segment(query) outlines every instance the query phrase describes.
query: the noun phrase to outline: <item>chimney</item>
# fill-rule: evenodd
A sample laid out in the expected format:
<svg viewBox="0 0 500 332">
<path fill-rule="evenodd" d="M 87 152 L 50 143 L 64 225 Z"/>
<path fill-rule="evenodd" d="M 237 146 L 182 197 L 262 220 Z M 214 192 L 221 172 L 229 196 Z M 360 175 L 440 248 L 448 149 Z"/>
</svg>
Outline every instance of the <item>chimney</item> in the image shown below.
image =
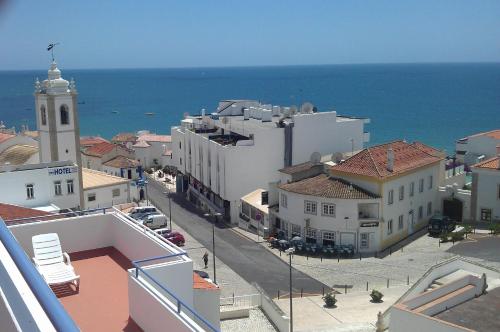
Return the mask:
<svg viewBox="0 0 500 332">
<path fill-rule="evenodd" d="M 394 151 L 393 153 L 392 147 L 389 147 L 387 151 L 387 169 L 389 172 L 393 172 L 394 166 Z"/>
</svg>

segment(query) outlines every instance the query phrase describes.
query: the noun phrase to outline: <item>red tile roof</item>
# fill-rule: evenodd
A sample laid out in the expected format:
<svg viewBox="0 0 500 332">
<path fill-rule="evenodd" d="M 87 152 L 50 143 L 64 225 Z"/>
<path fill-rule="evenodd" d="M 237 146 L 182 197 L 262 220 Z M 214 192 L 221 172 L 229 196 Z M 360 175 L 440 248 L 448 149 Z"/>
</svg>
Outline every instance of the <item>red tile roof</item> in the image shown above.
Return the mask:
<svg viewBox="0 0 500 332">
<path fill-rule="evenodd" d="M 0 203 L 0 217 L 5 221 L 7 225 L 14 224 L 20 222 L 9 222 L 12 220 L 25 218 L 42 217 L 35 220 L 46 220 L 55 219 L 56 217 L 51 213 L 34 209 L 24 207 L 20 206 L 3 203 Z M 43 217 L 45 216 L 53 216 L 51 217 Z"/>
<path fill-rule="evenodd" d="M 293 174 L 305 171 L 313 167 L 315 164 L 310 161 L 299 164 L 295 165 L 294 165 L 280 169 L 279 172 L 285 173 L 286 174 L 293 175 Z"/>
<path fill-rule="evenodd" d="M 15 135 L 11 134 L 4 133 L 0 133 L 0 143 L 1 143 L 11 138 L 15 137 Z"/>
<path fill-rule="evenodd" d="M 500 170 L 500 165 L 499 167 L 500 161 L 500 157 L 494 157 L 478 163 L 472 166 L 474 168 L 482 168 L 487 169 Z"/>
<path fill-rule="evenodd" d="M 111 141 L 114 142 L 126 143 L 127 142 L 134 142 L 137 140 L 137 136 L 135 134 L 131 133 L 119 133 L 113 137 Z"/>
<path fill-rule="evenodd" d="M 438 150 L 424 144 L 417 142 L 411 144 L 403 141 L 396 141 L 365 149 L 341 163 L 330 168 L 333 175 L 337 172 L 361 175 L 382 179 L 405 173 L 418 168 L 432 164 L 444 159 L 444 154 Z M 392 172 L 387 169 L 387 152 L 389 148 L 392 148 L 394 155 L 394 164 Z"/>
<path fill-rule="evenodd" d="M 171 142 L 171 137 L 170 135 L 166 135 L 148 134 L 142 134 L 144 135 L 140 135 L 138 138 L 139 141 L 154 142 L 160 142 L 167 143 Z"/>
<path fill-rule="evenodd" d="M 107 142 L 101 142 L 85 149 L 83 153 L 87 155 L 98 157 L 101 157 L 107 153 L 111 152 L 113 149 L 118 148 L 122 148 L 123 150 L 123 147 Z"/>
<path fill-rule="evenodd" d="M 495 129 L 497 130 L 492 130 L 487 132 L 479 133 L 468 137 L 486 136 L 490 137 L 494 139 L 500 140 L 500 129 Z"/>
<path fill-rule="evenodd" d="M 123 156 L 118 156 L 104 163 L 103 165 L 111 167 L 120 168 L 134 168 L 140 165 L 141 164 L 137 161 Z"/>
<path fill-rule="evenodd" d="M 85 137 L 81 137 L 80 140 L 80 145 L 83 147 L 89 147 L 95 145 L 99 143 L 106 142 L 110 142 L 105 139 L 101 137 L 97 136 L 87 136 Z"/>
<path fill-rule="evenodd" d="M 378 198 L 378 196 L 355 185 L 351 184 L 347 181 L 342 179 L 329 177 L 326 173 L 312 177 L 294 182 L 279 185 L 278 187 L 283 190 L 304 195 L 308 195 L 328 198 L 349 199 L 371 199 Z"/>
<path fill-rule="evenodd" d="M 214 284 L 200 277 L 197 273 L 193 272 L 193 289 L 208 289 L 210 290 L 214 289 L 218 289 L 218 287 Z"/>
</svg>

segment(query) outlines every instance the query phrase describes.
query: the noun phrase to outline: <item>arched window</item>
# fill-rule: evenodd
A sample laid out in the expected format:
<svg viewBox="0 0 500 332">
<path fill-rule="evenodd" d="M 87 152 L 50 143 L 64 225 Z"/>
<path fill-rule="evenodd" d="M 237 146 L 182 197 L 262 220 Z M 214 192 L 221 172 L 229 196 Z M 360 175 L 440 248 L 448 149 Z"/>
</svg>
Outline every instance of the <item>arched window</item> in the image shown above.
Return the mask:
<svg viewBox="0 0 500 332">
<path fill-rule="evenodd" d="M 41 124 L 43 125 L 47 125 L 47 117 L 45 105 L 42 105 L 40 109 L 41 117 Z"/>
<path fill-rule="evenodd" d="M 68 125 L 69 123 L 69 115 L 68 106 L 66 105 L 61 105 L 60 110 L 60 120 L 62 125 Z"/>
</svg>

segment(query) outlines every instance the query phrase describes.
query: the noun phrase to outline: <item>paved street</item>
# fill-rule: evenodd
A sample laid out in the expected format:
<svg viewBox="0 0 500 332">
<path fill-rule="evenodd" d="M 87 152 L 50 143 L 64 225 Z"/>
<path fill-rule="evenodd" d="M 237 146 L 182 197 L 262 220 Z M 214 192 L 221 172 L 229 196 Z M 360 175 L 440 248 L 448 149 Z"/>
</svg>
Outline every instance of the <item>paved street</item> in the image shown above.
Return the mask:
<svg viewBox="0 0 500 332">
<path fill-rule="evenodd" d="M 267 292 L 269 296 L 276 297 L 279 289 L 282 293 L 288 291 L 289 269 L 287 264 L 259 244 L 249 240 L 220 222 L 215 228 L 216 257 L 227 265 L 249 283 L 255 282 Z M 204 246 L 211 249 L 212 245 L 212 225 L 189 202 L 175 194 L 172 194 L 172 220 L 192 236 Z M 327 286 L 313 278 L 297 270 L 292 269 L 294 292 L 298 292 L 302 289 L 305 294 L 322 294 L 323 287 L 327 290 Z M 168 216 L 168 199 L 164 193 L 165 187 L 154 181 L 150 181 L 148 185 L 148 194 L 151 201 Z M 198 258 L 192 257 L 193 261 Z"/>
</svg>

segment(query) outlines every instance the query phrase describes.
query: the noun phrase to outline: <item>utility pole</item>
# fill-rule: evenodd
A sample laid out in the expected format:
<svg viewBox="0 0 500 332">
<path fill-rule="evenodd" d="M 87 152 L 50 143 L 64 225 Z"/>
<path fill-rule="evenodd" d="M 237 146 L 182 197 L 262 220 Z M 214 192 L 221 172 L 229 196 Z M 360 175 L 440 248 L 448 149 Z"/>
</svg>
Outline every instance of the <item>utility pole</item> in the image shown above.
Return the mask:
<svg viewBox="0 0 500 332">
<path fill-rule="evenodd" d="M 295 250 L 293 247 L 288 249 L 285 252 L 288 254 L 289 258 L 289 298 L 290 318 L 290 332 L 293 332 L 293 301 L 292 294 L 293 296 L 292 279 L 292 256 Z"/>
<path fill-rule="evenodd" d="M 217 284 L 216 275 L 216 265 L 215 246 L 215 223 L 217 218 L 223 214 L 210 212 L 209 213 L 205 213 L 204 216 L 209 217 L 207 218 L 212 219 L 212 249 L 213 263 L 214 283 Z"/>
</svg>

